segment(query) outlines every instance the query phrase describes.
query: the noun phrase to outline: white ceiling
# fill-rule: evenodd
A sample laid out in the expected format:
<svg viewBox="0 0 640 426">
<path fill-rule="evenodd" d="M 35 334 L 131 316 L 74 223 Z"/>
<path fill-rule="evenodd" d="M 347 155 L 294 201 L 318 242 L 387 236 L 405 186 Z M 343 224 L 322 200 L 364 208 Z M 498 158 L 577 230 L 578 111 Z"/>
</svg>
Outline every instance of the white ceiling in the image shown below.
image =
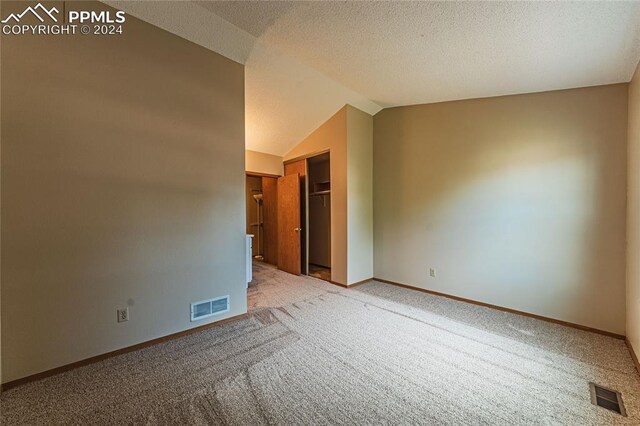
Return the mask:
<svg viewBox="0 0 640 426">
<path fill-rule="evenodd" d="M 629 81 L 640 57 L 640 2 L 272 2 L 268 1 L 212 2 L 107 2 L 131 14 L 211 49 L 246 65 L 246 95 L 247 149 L 282 155 L 347 102 L 372 114 L 385 107 L 589 86 Z"/>
</svg>

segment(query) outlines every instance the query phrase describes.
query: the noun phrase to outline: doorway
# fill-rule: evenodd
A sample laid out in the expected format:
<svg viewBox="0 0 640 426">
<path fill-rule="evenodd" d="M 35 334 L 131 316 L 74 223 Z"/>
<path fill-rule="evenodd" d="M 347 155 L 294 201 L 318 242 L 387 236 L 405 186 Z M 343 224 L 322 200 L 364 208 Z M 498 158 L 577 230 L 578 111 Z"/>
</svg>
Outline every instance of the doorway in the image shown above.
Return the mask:
<svg viewBox="0 0 640 426">
<path fill-rule="evenodd" d="M 331 282 L 331 200 L 330 152 L 325 152 L 285 163 L 285 176 L 278 179 L 278 193 L 279 253 L 278 268 L 297 275 L 305 274 Z"/>
<path fill-rule="evenodd" d="M 331 281 L 331 190 L 330 167 L 330 156 L 328 152 L 307 159 L 308 169 L 308 188 L 309 188 L 307 205 L 308 217 L 308 274 L 327 281 Z"/>
<path fill-rule="evenodd" d="M 252 254 L 253 259 L 276 265 L 278 260 L 277 255 L 278 234 L 277 223 L 277 177 L 246 173 L 246 230 L 247 234 L 253 235 Z"/>
</svg>

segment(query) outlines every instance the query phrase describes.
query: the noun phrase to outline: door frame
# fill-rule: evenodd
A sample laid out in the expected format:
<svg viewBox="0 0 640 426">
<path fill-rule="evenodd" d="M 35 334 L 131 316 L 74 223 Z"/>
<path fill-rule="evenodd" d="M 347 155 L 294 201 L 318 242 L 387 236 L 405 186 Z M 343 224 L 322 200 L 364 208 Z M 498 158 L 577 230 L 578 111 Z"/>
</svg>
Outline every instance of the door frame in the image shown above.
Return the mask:
<svg viewBox="0 0 640 426">
<path fill-rule="evenodd" d="M 275 259 L 275 263 L 269 262 L 264 254 L 266 253 L 267 248 L 266 235 L 267 233 L 265 228 L 263 226 L 263 236 L 264 238 L 263 245 L 265 253 L 263 253 L 264 261 L 277 267 L 277 253 L 278 249 L 277 236 L 278 231 L 277 226 L 277 193 L 275 202 L 276 204 L 276 224 L 275 222 L 276 230 L 276 240 L 271 242 L 274 246 L 276 252 Z M 277 186 L 277 179 L 283 175 L 279 175 L 257 172 L 249 171 L 245 171 L 245 177 L 251 177 L 272 178 L 276 180 L 276 188 Z M 245 206 L 245 210 L 248 208 Z M 263 208 L 264 210 L 264 203 Z"/>
<path fill-rule="evenodd" d="M 293 163 L 302 160 L 306 160 L 313 157 L 327 153 L 330 153 L 330 149 L 323 149 L 325 150 L 321 150 L 306 154 L 301 155 L 297 157 L 284 161 L 283 164 L 286 165 L 290 163 Z"/>
<path fill-rule="evenodd" d="M 304 160 L 305 162 L 305 172 L 303 192 L 301 202 L 304 202 L 304 217 L 302 221 L 304 238 L 304 245 L 300 248 L 305 251 L 302 255 L 304 261 L 301 272 L 307 276 L 309 273 L 309 181 L 308 176 L 309 164 L 308 160 L 313 157 L 325 154 L 329 154 L 330 160 L 331 162 L 331 149 L 328 148 L 301 155 L 285 161 L 283 161 L 283 165 L 298 162 Z M 331 201 L 331 205 L 333 205 L 333 191 L 329 194 Z M 333 176 L 331 176 L 329 181 L 333 182 Z M 332 215 L 331 225 L 333 228 L 333 217 Z M 331 240 L 331 244 L 333 244 L 333 237 Z M 333 246 L 331 250 L 333 254 Z"/>
<path fill-rule="evenodd" d="M 249 171 L 245 171 L 245 176 L 261 177 L 278 178 L 282 176 L 282 175 L 269 174 L 265 173 L 255 172 Z"/>
</svg>

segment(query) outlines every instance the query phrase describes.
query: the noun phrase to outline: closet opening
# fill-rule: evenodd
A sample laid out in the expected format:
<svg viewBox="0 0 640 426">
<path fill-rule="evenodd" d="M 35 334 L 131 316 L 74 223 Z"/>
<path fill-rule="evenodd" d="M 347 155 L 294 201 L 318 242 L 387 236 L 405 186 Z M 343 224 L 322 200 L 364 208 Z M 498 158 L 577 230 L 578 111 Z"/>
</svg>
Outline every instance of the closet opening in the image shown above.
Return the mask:
<svg viewBox="0 0 640 426">
<path fill-rule="evenodd" d="M 308 176 L 308 193 L 307 202 L 308 232 L 307 236 L 308 246 L 308 275 L 331 282 L 331 188 L 330 165 L 330 152 L 307 158 Z"/>
<path fill-rule="evenodd" d="M 304 274 L 328 281 L 332 281 L 331 246 L 331 190 L 330 151 L 319 153 L 285 162 L 284 167 L 285 176 L 278 178 L 277 196 L 278 214 L 278 260 L 277 264 L 279 269 L 296 275 Z"/>
</svg>

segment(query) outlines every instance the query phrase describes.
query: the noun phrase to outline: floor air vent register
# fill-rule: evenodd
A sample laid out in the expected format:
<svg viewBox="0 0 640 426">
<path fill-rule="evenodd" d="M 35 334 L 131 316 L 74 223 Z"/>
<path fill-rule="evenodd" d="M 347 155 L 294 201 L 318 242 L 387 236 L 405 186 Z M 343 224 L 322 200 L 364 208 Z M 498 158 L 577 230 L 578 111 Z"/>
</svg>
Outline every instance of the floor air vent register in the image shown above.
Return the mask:
<svg viewBox="0 0 640 426">
<path fill-rule="evenodd" d="M 593 404 L 617 413 L 626 417 L 626 412 L 624 407 L 622 398 L 620 393 L 616 391 L 602 387 L 593 383 L 590 383 L 591 402 Z"/>
</svg>

